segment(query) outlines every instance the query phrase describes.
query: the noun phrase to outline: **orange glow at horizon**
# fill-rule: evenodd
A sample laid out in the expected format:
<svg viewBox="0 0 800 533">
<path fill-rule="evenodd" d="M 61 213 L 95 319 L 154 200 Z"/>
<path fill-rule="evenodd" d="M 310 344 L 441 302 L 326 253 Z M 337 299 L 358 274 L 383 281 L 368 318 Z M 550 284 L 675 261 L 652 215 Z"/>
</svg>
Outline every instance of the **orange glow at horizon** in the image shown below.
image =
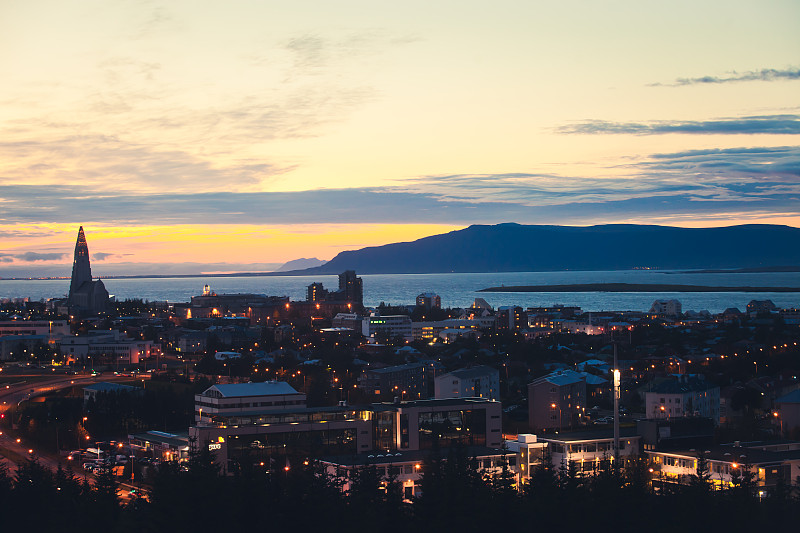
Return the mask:
<svg viewBox="0 0 800 533">
<path fill-rule="evenodd" d="M 246 225 L 190 225 L 121 227 L 83 223 L 91 254 L 111 254 L 103 261 L 93 260 L 93 266 L 122 262 L 149 263 L 281 263 L 302 257 L 316 257 L 322 260 L 329 260 L 342 251 L 412 240 L 460 229 L 465 226 L 429 224 L 345 224 L 270 226 Z M 21 237 L 6 239 L 4 250 L 62 252 L 66 255 L 59 262 L 70 261 L 79 223 L 14 226 Z"/>
</svg>

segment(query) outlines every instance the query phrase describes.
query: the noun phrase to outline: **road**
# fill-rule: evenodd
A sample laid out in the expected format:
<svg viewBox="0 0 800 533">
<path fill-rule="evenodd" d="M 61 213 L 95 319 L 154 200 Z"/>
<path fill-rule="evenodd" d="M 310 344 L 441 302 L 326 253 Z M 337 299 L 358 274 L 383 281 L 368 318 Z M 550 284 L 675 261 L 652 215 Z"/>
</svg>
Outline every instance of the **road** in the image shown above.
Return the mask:
<svg viewBox="0 0 800 533">
<path fill-rule="evenodd" d="M 47 374 L 19 374 L 12 377 L 20 379 L 0 387 L 0 414 L 4 414 L 14 406 L 31 398 L 74 386 L 83 386 L 98 382 L 109 382 L 130 381 L 131 377 L 108 375 L 54 375 L 40 379 Z M 60 463 L 63 467 L 67 467 L 67 459 L 51 454 L 40 453 L 31 447 L 14 433 L 2 428 L 0 432 L 0 459 L 3 459 L 7 467 L 13 472 L 17 464 L 34 455 L 43 466 L 55 471 Z M 120 482 L 120 497 L 125 502 L 130 499 L 130 490 L 134 488 L 140 490 L 142 488 Z M 88 472 L 83 473 L 86 478 L 94 481 L 94 476 Z M 73 465 L 73 471 L 83 471 L 81 465 Z M 149 379 L 149 374 L 142 374 L 136 379 Z"/>
</svg>

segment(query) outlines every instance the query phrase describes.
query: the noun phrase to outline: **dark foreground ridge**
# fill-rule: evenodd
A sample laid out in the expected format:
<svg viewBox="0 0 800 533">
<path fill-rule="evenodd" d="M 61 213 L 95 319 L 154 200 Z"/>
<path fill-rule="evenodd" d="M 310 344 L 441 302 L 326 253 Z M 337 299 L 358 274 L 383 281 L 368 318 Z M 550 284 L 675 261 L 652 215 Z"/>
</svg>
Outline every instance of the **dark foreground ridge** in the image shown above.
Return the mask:
<svg viewBox="0 0 800 533">
<path fill-rule="evenodd" d="M 591 284 L 545 285 L 492 287 L 479 290 L 478 292 L 760 292 L 773 292 L 777 293 L 792 292 L 800 292 L 800 287 L 786 287 L 712 286 L 671 284 L 639 284 L 617 283 L 597 283 Z"/>
</svg>

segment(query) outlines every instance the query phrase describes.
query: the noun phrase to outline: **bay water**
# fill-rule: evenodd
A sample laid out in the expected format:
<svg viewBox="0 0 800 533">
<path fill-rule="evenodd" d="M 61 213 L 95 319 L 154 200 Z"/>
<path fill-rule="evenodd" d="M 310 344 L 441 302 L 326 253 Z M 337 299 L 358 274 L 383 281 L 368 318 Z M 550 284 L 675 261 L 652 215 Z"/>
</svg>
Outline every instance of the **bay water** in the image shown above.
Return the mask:
<svg viewBox="0 0 800 533">
<path fill-rule="evenodd" d="M 770 299 L 779 307 L 800 307 L 800 293 L 736 292 L 683 293 L 677 292 L 642 293 L 630 292 L 588 292 L 482 293 L 476 291 L 489 287 L 521 285 L 549 285 L 595 283 L 681 284 L 716 286 L 800 287 L 800 272 L 742 273 L 706 273 L 681 271 L 629 270 L 625 271 L 579 271 L 479 273 L 395 274 L 360 275 L 363 279 L 365 305 L 371 307 L 383 302 L 394 305 L 413 305 L 417 294 L 431 292 L 440 295 L 443 307 L 468 307 L 477 298 L 483 298 L 494 307 L 515 305 L 524 307 L 550 306 L 556 303 L 580 307 L 591 312 L 618 310 L 647 311 L 655 299 L 676 299 L 682 302 L 683 310 L 707 310 L 716 314 L 731 306 L 743 310 L 749 301 Z M 322 282 L 327 289 L 338 288 L 338 278 L 334 275 L 310 276 L 270 276 L 104 279 L 107 290 L 118 299 L 134 298 L 174 302 L 186 302 L 200 293 L 207 282 L 217 294 L 248 293 L 287 296 L 294 301 L 305 299 L 307 286 L 313 282 Z M 28 297 L 34 300 L 62 297 L 69 291 L 69 279 L 61 280 L 0 280 L 0 298 Z"/>
</svg>

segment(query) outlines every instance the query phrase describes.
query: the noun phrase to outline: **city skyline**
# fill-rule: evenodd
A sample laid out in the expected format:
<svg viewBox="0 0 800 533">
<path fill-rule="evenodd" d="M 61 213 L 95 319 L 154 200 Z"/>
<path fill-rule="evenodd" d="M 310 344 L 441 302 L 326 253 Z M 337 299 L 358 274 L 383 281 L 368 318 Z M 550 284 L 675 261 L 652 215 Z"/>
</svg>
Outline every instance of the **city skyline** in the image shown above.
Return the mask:
<svg viewBox="0 0 800 533">
<path fill-rule="evenodd" d="M 198 271 L 269 270 L 298 257 L 332 258 L 340 251 L 420 238 L 477 223 L 503 223 L 583 225 L 626 222 L 698 227 L 757 222 L 800 226 L 800 102 L 800 42 L 795 35 L 800 6 L 793 2 L 678 2 L 667 5 L 627 1 L 608 4 L 523 2 L 379 5 L 372 2 L 322 3 L 235 2 L 222 7 L 205 2 L 30 2 L 0 6 L 0 61 L 6 82 L 0 89 L 0 235 L 0 272 L 61 268 L 67 276 L 75 231 L 83 224 L 92 243 L 92 265 L 100 276 L 117 266 L 135 274 L 147 264 L 195 264 Z"/>
</svg>

